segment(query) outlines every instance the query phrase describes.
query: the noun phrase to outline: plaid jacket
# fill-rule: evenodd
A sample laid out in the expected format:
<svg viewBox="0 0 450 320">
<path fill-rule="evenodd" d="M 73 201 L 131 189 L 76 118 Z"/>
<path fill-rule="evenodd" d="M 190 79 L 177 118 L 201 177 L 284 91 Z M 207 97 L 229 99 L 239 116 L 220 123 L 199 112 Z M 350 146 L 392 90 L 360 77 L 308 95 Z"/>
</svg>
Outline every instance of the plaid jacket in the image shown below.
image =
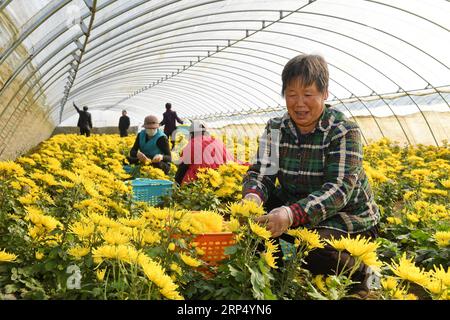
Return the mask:
<svg viewBox="0 0 450 320">
<path fill-rule="evenodd" d="M 371 228 L 379 222 L 380 216 L 378 208 L 374 201 L 374 196 L 362 165 L 363 149 L 360 132 L 358 126 L 346 118 L 344 114 L 327 106 L 313 132 L 304 135 L 300 134 L 287 112 L 281 117 L 270 119 L 260 140 L 257 157 L 244 178 L 243 195 L 256 192 L 265 202 L 272 192 L 292 209 L 294 216 L 294 222 L 292 226 L 319 227 L 334 229 L 350 233 L 362 232 Z M 278 178 L 279 186 L 275 187 L 275 179 Z"/>
</svg>

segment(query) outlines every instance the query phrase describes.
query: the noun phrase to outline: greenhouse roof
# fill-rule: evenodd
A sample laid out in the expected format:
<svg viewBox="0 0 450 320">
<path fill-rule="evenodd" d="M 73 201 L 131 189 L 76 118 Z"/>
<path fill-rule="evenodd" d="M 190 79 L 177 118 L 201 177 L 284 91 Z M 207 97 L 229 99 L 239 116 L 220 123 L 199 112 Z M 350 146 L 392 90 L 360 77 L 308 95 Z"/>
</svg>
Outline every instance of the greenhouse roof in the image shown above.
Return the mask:
<svg viewBox="0 0 450 320">
<path fill-rule="evenodd" d="M 15 33 L 2 32 L 0 43 L 0 65 L 8 66 L 10 73 L 3 81 L 0 91 L 2 115 L 21 105 L 34 104 L 43 99 L 43 106 L 55 125 L 74 122 L 76 112 L 71 103 L 89 106 L 90 110 L 112 113 L 114 126 L 121 110 L 126 108 L 133 119 L 143 119 L 146 114 L 163 114 L 165 102 L 171 102 L 180 117 L 188 119 L 218 117 L 226 118 L 230 114 L 250 114 L 269 109 L 283 109 L 284 101 L 281 95 L 281 70 L 289 59 L 301 53 L 317 53 L 323 55 L 329 64 L 330 75 L 329 102 L 349 113 L 382 116 L 427 110 L 449 111 L 450 61 L 450 2 L 443 0 L 379 0 L 317 0 L 313 1 L 285 0 L 191 0 L 187 1 L 171 0 L 158 1 L 130 0 L 2 0 L 0 4 L 0 17 L 15 29 Z M 28 98 L 18 101 L 1 95 L 18 79 L 20 84 L 16 91 L 25 90 Z M 414 94 L 424 89 L 428 96 Z M 385 98 L 398 93 L 400 98 Z"/>
</svg>

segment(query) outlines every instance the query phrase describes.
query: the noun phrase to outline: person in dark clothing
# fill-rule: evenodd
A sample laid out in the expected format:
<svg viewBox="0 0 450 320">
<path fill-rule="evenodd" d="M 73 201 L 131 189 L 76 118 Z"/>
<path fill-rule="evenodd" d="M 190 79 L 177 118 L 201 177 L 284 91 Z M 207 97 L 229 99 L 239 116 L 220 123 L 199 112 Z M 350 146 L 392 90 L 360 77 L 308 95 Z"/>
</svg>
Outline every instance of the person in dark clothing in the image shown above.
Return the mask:
<svg viewBox="0 0 450 320">
<path fill-rule="evenodd" d="M 175 138 L 173 134 L 176 129 L 176 122 L 183 124 L 183 121 L 178 117 L 176 112 L 171 110 L 171 103 L 166 103 L 165 108 L 166 106 L 166 112 L 163 113 L 163 119 L 160 123 L 160 126 L 164 126 L 164 132 L 171 142 L 172 148 L 172 150 L 175 144 Z"/>
<path fill-rule="evenodd" d="M 170 164 L 172 160 L 171 155 L 168 138 L 159 128 L 159 122 L 156 116 L 150 115 L 145 118 L 143 127 L 145 128 L 138 133 L 132 149 L 130 151 L 130 156 L 127 158 L 130 164 L 145 163 L 151 160 L 151 165 L 164 171 L 167 175 L 170 169 Z"/>
<path fill-rule="evenodd" d="M 85 135 L 89 138 L 90 134 L 92 127 L 93 127 L 92 122 L 91 114 L 87 111 L 89 107 L 85 106 L 83 107 L 83 111 L 81 111 L 76 105 L 73 101 L 73 105 L 79 115 L 79 117 L 77 125 L 80 129 L 80 135 Z"/>
<path fill-rule="evenodd" d="M 125 109 L 122 111 L 122 115 L 119 120 L 119 127 L 120 137 L 124 137 L 128 136 L 128 134 L 127 130 L 129 129 L 130 125 L 130 120 Z"/>
</svg>

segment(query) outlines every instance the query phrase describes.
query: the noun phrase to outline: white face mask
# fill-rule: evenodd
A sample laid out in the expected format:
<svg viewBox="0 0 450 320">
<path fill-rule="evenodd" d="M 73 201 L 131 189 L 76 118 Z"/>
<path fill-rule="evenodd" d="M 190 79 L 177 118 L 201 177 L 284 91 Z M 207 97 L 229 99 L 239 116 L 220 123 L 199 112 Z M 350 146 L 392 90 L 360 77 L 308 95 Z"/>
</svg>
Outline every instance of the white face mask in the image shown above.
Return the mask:
<svg viewBox="0 0 450 320">
<path fill-rule="evenodd" d="M 157 129 L 146 129 L 146 134 L 149 136 L 154 136 L 156 133 Z"/>
</svg>

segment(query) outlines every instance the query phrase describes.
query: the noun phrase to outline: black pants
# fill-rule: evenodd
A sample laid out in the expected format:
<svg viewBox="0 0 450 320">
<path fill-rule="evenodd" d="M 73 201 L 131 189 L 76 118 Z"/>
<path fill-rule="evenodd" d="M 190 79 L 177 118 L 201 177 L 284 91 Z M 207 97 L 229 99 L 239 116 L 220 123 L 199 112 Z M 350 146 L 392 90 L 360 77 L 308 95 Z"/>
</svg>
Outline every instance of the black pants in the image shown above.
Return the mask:
<svg viewBox="0 0 450 320">
<path fill-rule="evenodd" d="M 312 250 L 304 259 L 306 263 L 303 267 L 308 270 L 314 275 L 322 274 L 327 275 L 335 274 L 335 271 L 339 272 L 343 267 L 350 268 L 354 265 L 355 261 L 353 257 L 347 252 L 341 252 L 340 257 L 338 251 L 328 244 L 325 244 L 324 248 L 316 249 Z M 359 234 L 363 237 L 375 239 L 378 235 L 378 226 L 374 226 L 372 229 L 359 233 L 348 234 L 348 233 L 336 230 L 324 228 L 317 228 L 311 229 L 317 231 L 322 239 L 329 239 L 332 237 L 337 240 L 342 236 L 349 236 L 354 239 Z M 273 195 L 271 195 L 264 205 L 266 212 L 270 212 L 273 209 L 285 205 L 280 199 Z M 364 280 L 367 266 L 361 264 L 352 277 L 352 280 L 360 282 Z M 275 238 L 276 242 L 282 239 L 288 242 L 293 243 L 295 239 L 291 236 L 283 233 L 279 238 Z M 278 265 L 283 266 L 283 259 L 282 261 L 283 254 L 281 248 L 276 257 L 276 261 Z"/>
<path fill-rule="evenodd" d="M 80 135 L 84 135 L 88 137 L 90 136 L 90 130 L 91 129 L 87 128 L 80 127 Z"/>
<path fill-rule="evenodd" d="M 120 129 L 120 137 L 127 137 L 128 135 L 128 133 L 126 129 Z"/>
</svg>

